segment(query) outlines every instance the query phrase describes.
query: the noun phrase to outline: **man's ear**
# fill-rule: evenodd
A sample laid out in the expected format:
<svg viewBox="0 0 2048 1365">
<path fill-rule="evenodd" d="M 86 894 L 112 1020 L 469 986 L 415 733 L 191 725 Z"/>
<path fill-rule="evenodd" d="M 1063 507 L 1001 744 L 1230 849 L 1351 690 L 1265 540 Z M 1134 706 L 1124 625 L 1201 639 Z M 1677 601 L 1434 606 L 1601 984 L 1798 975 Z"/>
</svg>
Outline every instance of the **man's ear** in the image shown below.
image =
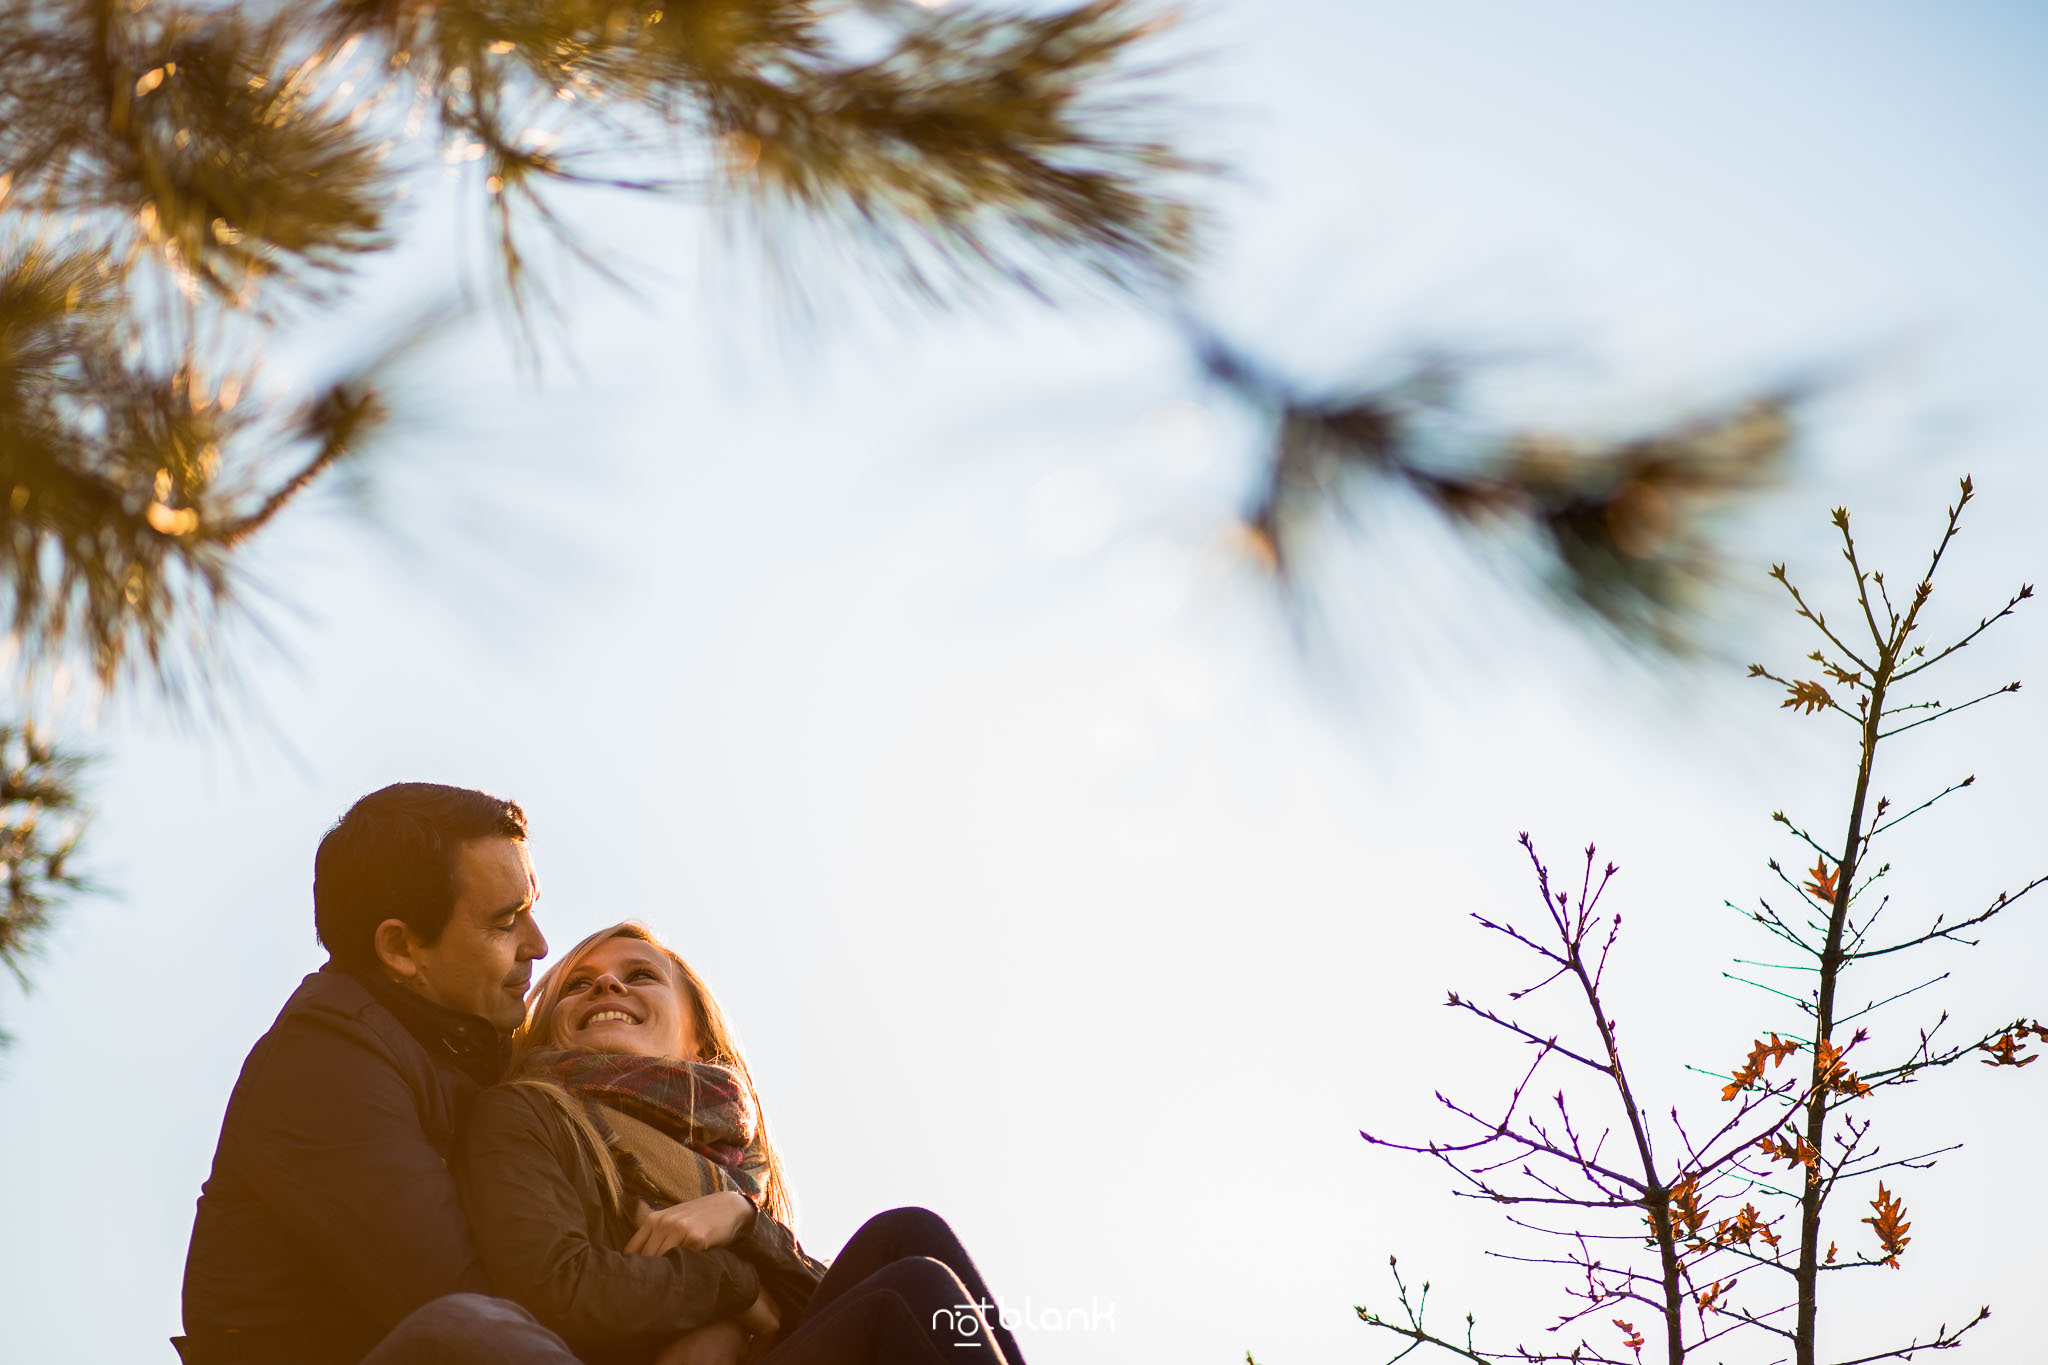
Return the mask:
<svg viewBox="0 0 2048 1365">
<path fill-rule="evenodd" d="M 389 918 L 380 923 L 373 932 L 373 947 L 379 961 L 386 973 L 403 984 L 415 984 L 422 966 L 415 954 L 416 940 L 408 925 L 398 918 Z"/>
</svg>

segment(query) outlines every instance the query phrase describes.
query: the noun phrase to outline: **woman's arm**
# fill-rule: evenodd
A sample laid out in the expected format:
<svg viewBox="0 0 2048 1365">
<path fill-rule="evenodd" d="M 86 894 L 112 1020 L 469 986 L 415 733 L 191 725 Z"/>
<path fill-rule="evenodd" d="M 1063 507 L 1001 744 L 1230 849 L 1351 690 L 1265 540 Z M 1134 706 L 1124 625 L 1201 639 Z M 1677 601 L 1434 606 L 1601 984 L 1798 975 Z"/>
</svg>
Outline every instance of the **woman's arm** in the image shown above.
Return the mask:
<svg viewBox="0 0 2048 1365">
<path fill-rule="evenodd" d="M 801 1248 L 790 1230 L 764 1211 L 757 1211 L 750 1226 L 730 1244 L 732 1250 L 757 1266 L 785 1268 L 808 1275 L 814 1280 L 822 1274 L 826 1266 Z"/>
<path fill-rule="evenodd" d="M 701 1250 L 728 1248 L 754 1265 L 765 1287 L 754 1309 L 769 1309 L 767 1327 L 749 1325 L 754 1333 L 772 1332 L 782 1311 L 800 1317 L 826 1268 L 803 1252 L 788 1229 L 738 1191 L 723 1191 L 647 1213 L 623 1250 L 655 1256 L 678 1246 Z M 729 1359 L 715 1350 L 703 1355 L 691 1351 L 662 1357 L 655 1365 L 735 1365 L 737 1358 Z M 693 1333 L 708 1342 L 720 1338 L 708 1328 Z"/>
<path fill-rule="evenodd" d="M 649 1212 L 623 1249 L 630 1253 L 657 1255 L 679 1245 L 698 1250 L 727 1248 L 764 1270 L 783 1270 L 816 1281 L 826 1267 L 804 1253 L 789 1230 L 767 1213 L 758 1210 L 747 1196 L 736 1191 L 722 1191 Z"/>
<path fill-rule="evenodd" d="M 575 1345 L 657 1344 L 710 1323 L 739 1317 L 758 1301 L 762 1286 L 757 1270 L 731 1251 L 677 1248 L 658 1256 L 630 1255 L 612 1246 L 596 1177 L 563 1118 L 542 1097 L 515 1087 L 498 1087 L 479 1096 L 464 1134 L 465 1159 L 458 1177 L 480 1254 L 495 1291 L 516 1300 Z"/>
<path fill-rule="evenodd" d="M 623 1249 L 630 1253 L 658 1255 L 677 1245 L 702 1250 L 733 1246 L 755 1220 L 755 1207 L 746 1196 L 735 1191 L 722 1191 L 649 1212 Z"/>
</svg>

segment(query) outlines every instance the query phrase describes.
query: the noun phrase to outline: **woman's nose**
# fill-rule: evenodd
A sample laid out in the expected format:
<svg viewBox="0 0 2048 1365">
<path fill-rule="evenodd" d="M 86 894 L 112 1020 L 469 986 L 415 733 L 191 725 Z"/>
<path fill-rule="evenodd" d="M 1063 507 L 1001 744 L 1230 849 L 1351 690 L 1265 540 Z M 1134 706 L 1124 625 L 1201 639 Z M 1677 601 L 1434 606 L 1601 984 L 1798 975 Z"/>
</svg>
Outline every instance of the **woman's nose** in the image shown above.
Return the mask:
<svg viewBox="0 0 2048 1365">
<path fill-rule="evenodd" d="M 602 973 L 593 983 L 593 990 L 602 991 L 606 990 L 624 994 L 623 984 L 614 976 L 609 973 Z"/>
</svg>

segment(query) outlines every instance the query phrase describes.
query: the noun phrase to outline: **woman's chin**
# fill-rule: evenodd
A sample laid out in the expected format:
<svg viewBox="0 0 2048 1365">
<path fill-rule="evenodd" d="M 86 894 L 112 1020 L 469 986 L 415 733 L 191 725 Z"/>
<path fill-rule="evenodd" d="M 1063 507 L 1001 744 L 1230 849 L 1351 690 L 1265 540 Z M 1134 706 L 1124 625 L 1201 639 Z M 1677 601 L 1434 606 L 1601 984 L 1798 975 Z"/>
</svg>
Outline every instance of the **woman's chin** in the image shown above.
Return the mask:
<svg viewBox="0 0 2048 1365">
<path fill-rule="evenodd" d="M 638 1030 L 615 1026 L 601 1026 L 596 1028 L 580 1030 L 568 1038 L 568 1046 L 596 1051 L 616 1053 L 639 1053 L 653 1051 L 637 1036 Z"/>
</svg>

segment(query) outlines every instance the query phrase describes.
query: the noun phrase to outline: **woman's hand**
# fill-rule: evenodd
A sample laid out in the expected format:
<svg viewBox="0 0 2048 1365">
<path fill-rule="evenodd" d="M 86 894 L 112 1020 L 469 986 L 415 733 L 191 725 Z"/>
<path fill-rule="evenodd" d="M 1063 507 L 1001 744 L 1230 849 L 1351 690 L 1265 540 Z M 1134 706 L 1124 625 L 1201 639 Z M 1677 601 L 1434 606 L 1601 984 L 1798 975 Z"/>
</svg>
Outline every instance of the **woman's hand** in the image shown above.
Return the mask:
<svg viewBox="0 0 2048 1365">
<path fill-rule="evenodd" d="M 655 1358 L 651 1365 L 738 1365 L 747 1354 L 749 1339 L 747 1331 L 738 1320 L 727 1320 L 695 1329 L 671 1341 Z"/>
<path fill-rule="evenodd" d="M 735 1191 L 722 1191 L 648 1213 L 623 1249 L 628 1254 L 661 1255 L 678 1246 L 701 1251 L 730 1245 L 750 1228 L 756 1211 L 750 1199 Z"/>
</svg>

